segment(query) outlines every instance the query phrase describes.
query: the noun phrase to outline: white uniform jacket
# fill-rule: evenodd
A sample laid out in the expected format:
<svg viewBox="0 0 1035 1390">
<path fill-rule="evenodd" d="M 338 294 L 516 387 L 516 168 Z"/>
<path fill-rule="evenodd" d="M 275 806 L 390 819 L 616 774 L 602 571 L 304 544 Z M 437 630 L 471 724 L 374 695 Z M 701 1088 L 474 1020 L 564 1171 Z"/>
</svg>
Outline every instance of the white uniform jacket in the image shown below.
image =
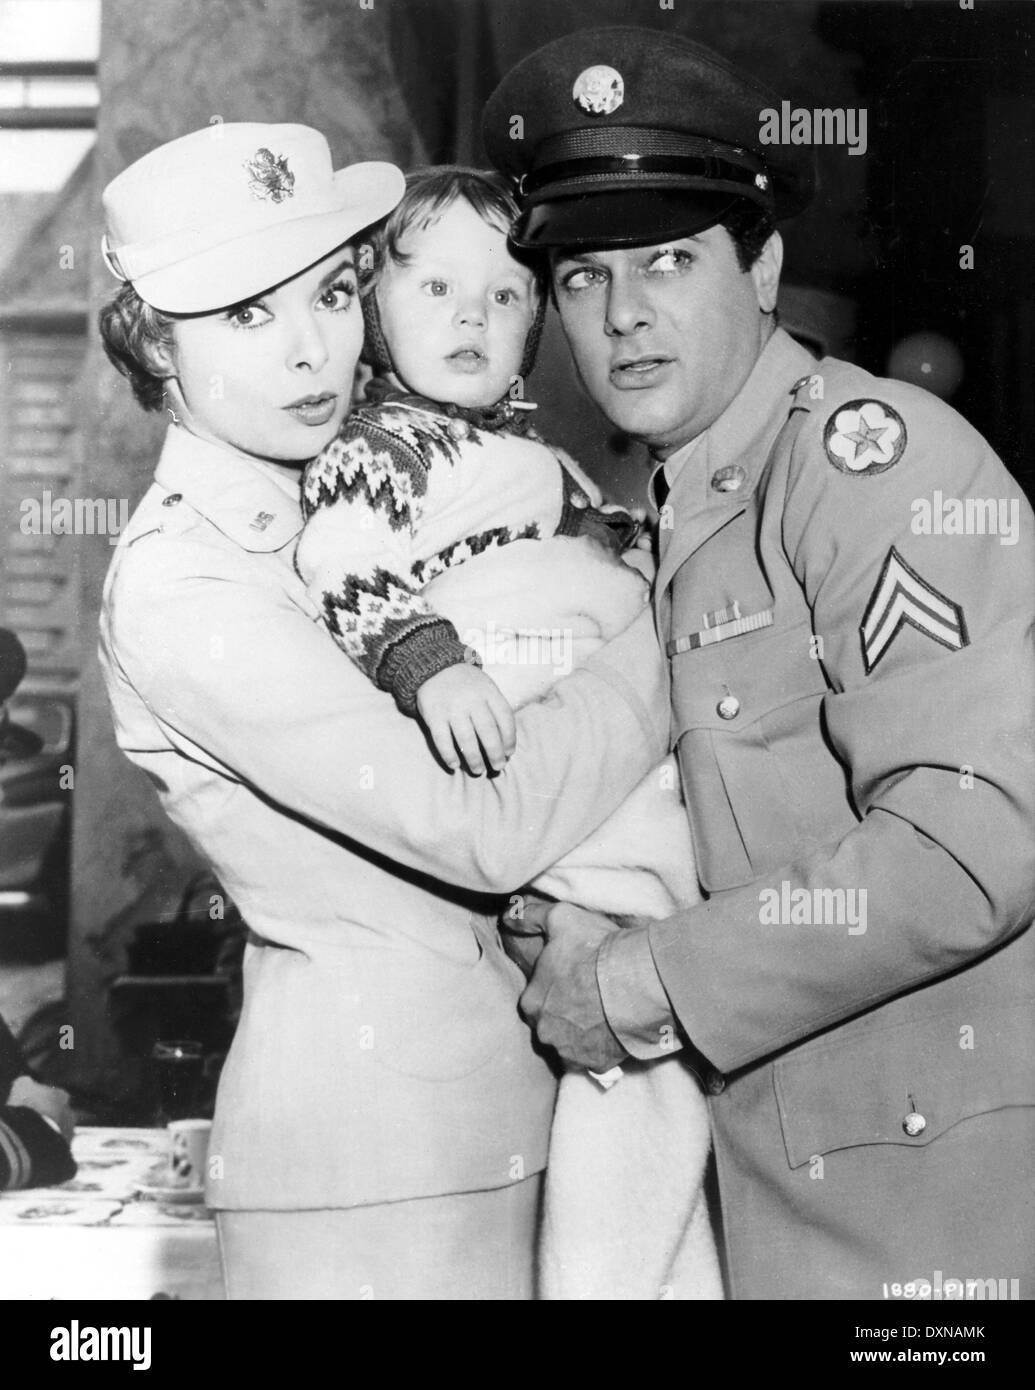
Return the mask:
<svg viewBox="0 0 1035 1390">
<path fill-rule="evenodd" d="M 666 679 L 648 613 L 519 719 L 517 752 L 503 775 L 489 779 L 446 774 L 435 762 L 418 726 L 336 649 L 292 564 L 302 518 L 292 485 L 272 469 L 172 428 L 153 482 L 116 548 L 104 595 L 100 648 L 120 746 L 151 778 L 168 813 L 210 861 L 250 927 L 243 1016 L 220 1082 L 207 1200 L 215 1207 L 246 1209 L 344 1206 L 503 1186 L 544 1167 L 555 1080 L 516 1008 L 523 979 L 499 948 L 492 896 L 516 890 L 590 833 L 664 754 L 668 721 Z"/>
</svg>

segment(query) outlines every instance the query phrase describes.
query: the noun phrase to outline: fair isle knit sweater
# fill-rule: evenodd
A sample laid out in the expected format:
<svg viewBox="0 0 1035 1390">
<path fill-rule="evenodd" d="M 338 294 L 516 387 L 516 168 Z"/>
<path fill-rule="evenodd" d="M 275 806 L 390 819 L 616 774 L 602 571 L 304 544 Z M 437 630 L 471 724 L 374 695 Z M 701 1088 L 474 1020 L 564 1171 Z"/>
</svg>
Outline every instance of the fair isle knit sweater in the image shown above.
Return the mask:
<svg viewBox="0 0 1035 1390">
<path fill-rule="evenodd" d="M 580 533 L 630 521 L 626 513 L 601 515 L 599 491 L 568 456 L 546 445 L 530 431 L 523 435 L 506 428 L 483 429 L 420 398 L 397 395 L 359 408 L 344 423 L 337 438 L 307 467 L 302 486 L 302 506 L 307 522 L 296 553 L 295 565 L 339 646 L 378 687 L 392 693 L 402 711 L 414 714 L 418 688 L 431 676 L 468 656 L 454 626 L 425 603 L 421 591 L 435 576 L 487 550 L 517 541 Z"/>
</svg>

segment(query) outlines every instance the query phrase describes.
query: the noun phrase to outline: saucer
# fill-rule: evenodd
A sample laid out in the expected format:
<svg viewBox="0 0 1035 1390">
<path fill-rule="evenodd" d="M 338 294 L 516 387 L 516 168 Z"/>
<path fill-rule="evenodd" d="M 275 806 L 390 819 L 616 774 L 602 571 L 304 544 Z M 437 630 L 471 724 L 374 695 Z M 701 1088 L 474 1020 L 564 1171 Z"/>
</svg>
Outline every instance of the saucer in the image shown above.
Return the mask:
<svg viewBox="0 0 1035 1390">
<path fill-rule="evenodd" d="M 203 1189 L 172 1184 L 168 1180 L 168 1163 L 164 1159 L 146 1171 L 144 1178 L 133 1185 L 135 1193 L 145 1200 L 179 1204 L 198 1203 L 204 1200 Z"/>
<path fill-rule="evenodd" d="M 143 1200 L 172 1204 L 202 1203 L 204 1199 L 203 1189 L 177 1187 L 165 1185 L 144 1183 L 136 1183 L 133 1188 L 137 1196 Z"/>
</svg>

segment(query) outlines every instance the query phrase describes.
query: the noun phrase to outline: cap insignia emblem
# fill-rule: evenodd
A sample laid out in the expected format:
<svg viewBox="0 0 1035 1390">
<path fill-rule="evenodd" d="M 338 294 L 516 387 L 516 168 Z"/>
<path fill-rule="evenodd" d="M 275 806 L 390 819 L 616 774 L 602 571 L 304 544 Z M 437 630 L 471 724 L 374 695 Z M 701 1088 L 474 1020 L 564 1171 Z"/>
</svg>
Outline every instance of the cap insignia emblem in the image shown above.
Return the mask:
<svg viewBox="0 0 1035 1390">
<path fill-rule="evenodd" d="M 756 173 L 754 180 L 756 187 L 765 192 L 769 186 L 769 180 L 767 175 L 762 173 Z"/>
<path fill-rule="evenodd" d="M 592 115 L 613 114 L 624 102 L 624 82 L 621 74 L 608 65 L 598 65 L 586 69 L 577 77 L 572 90 L 573 99 L 582 110 Z"/>
<path fill-rule="evenodd" d="M 277 157 L 268 148 L 260 148 L 253 157 L 245 162 L 244 167 L 249 175 L 249 186 L 254 197 L 269 200 L 278 204 L 293 195 L 295 176 L 289 169 L 285 157 Z"/>
</svg>

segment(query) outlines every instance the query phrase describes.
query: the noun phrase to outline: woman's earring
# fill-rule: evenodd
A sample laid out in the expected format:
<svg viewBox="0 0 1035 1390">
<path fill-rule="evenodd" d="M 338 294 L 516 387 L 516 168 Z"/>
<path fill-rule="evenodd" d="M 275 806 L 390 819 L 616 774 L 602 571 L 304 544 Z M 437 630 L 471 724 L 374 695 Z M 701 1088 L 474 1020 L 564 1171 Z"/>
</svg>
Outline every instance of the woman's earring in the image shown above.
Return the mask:
<svg viewBox="0 0 1035 1390">
<path fill-rule="evenodd" d="M 174 425 L 180 425 L 181 422 L 179 418 L 172 407 L 167 404 L 165 408 L 171 420 Z M 163 391 L 162 396 L 163 400 L 167 401 L 168 399 L 167 393 Z"/>
</svg>

